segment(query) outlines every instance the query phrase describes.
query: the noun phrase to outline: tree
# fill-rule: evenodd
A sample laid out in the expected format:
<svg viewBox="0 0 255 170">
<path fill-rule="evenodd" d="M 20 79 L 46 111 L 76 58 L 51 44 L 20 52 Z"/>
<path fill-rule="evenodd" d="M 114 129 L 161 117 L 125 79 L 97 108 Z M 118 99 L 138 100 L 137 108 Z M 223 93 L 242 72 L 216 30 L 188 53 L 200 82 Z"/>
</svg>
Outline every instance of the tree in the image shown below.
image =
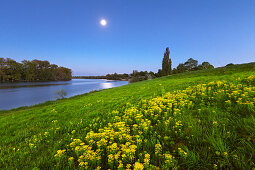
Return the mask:
<svg viewBox="0 0 255 170">
<path fill-rule="evenodd" d="M 40 80 L 45 81 L 49 80 L 50 76 L 51 76 L 50 63 L 47 61 L 34 60 L 32 61 L 35 65 L 35 72 L 36 80 Z"/>
<path fill-rule="evenodd" d="M 50 70 L 51 74 L 50 79 L 55 80 L 57 80 L 58 76 L 57 78 L 57 71 L 58 65 L 54 64 L 51 64 L 50 66 Z"/>
<path fill-rule="evenodd" d="M 8 81 L 19 81 L 21 78 L 21 74 L 22 64 L 19 63 L 14 60 L 13 60 L 9 58 L 7 58 L 6 61 L 6 72 Z"/>
<path fill-rule="evenodd" d="M 23 66 L 22 76 L 22 80 L 30 81 L 34 81 L 35 79 L 35 64 L 32 62 L 27 60 L 23 60 L 22 62 Z"/>
<path fill-rule="evenodd" d="M 169 59 L 170 53 L 170 51 L 168 47 L 167 47 L 165 52 L 164 55 L 162 62 L 162 75 L 165 76 L 171 74 L 171 67 L 172 63 L 170 57 Z"/>
<path fill-rule="evenodd" d="M 0 58 L 0 82 L 5 82 L 6 80 L 7 75 L 6 74 L 6 63 L 4 58 Z"/>
<path fill-rule="evenodd" d="M 178 73 L 182 73 L 186 71 L 186 69 L 183 63 L 181 63 L 177 66 L 176 71 Z"/>
<path fill-rule="evenodd" d="M 172 72 L 172 62 L 170 57 L 169 60 L 169 76 Z"/>
<path fill-rule="evenodd" d="M 198 61 L 193 59 L 194 58 L 191 58 L 187 60 L 184 64 L 184 66 L 185 70 L 190 71 L 195 70 L 198 64 Z"/>
<path fill-rule="evenodd" d="M 202 65 L 203 69 L 211 69 L 215 67 L 208 62 L 203 62 Z"/>
<path fill-rule="evenodd" d="M 125 73 L 122 75 L 122 79 L 128 79 L 129 75 Z"/>
<path fill-rule="evenodd" d="M 203 63 L 198 65 L 194 70 L 198 70 L 211 69 L 215 67 L 208 62 L 203 62 Z"/>
<path fill-rule="evenodd" d="M 151 77 L 155 77 L 155 76 L 154 72 L 150 71 L 149 74 Z"/>
<path fill-rule="evenodd" d="M 178 73 L 176 68 L 175 67 L 172 71 L 172 74 L 177 74 Z"/>
<path fill-rule="evenodd" d="M 132 74 L 130 75 L 133 77 L 138 77 L 139 73 L 137 70 L 133 70 Z"/>
<path fill-rule="evenodd" d="M 156 73 L 155 74 L 156 77 L 160 77 L 163 76 L 162 71 L 162 69 L 158 69 L 158 72 Z"/>
</svg>

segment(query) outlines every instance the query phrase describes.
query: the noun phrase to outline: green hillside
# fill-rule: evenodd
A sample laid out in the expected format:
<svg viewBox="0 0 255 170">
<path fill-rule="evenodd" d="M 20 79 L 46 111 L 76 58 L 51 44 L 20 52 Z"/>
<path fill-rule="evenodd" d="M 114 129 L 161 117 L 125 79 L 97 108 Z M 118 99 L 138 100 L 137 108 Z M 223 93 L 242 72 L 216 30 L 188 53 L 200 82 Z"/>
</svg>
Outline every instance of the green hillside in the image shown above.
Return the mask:
<svg viewBox="0 0 255 170">
<path fill-rule="evenodd" d="M 227 168 L 248 169 L 255 168 L 255 63 L 250 63 L 226 67 L 224 71 L 220 68 L 183 73 L 130 84 L 123 86 L 92 93 L 77 96 L 67 99 L 59 100 L 38 105 L 0 112 L 0 169 L 31 169 L 35 168 L 44 169 L 54 168 L 59 169 L 76 169 L 83 168 L 94 169 L 98 168 L 107 169 L 143 169 L 196 168 Z"/>
</svg>

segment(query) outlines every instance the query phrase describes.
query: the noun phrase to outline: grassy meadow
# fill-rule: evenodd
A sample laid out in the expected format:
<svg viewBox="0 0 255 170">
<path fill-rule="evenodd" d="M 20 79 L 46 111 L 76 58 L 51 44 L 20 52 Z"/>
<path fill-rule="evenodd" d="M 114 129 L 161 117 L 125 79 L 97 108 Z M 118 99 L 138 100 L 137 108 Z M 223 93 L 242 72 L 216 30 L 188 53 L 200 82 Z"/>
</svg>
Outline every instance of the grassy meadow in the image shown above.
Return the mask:
<svg viewBox="0 0 255 170">
<path fill-rule="evenodd" d="M 34 106 L 15 109 L 7 111 L 0 111 L 0 169 L 7 169 L 171 169 L 185 169 L 189 168 L 216 169 L 226 168 L 235 169 L 251 169 L 255 167 L 255 63 L 230 66 L 224 69 L 220 68 L 183 73 L 130 84 L 123 86 L 77 96 L 71 98 L 54 101 Z"/>
</svg>

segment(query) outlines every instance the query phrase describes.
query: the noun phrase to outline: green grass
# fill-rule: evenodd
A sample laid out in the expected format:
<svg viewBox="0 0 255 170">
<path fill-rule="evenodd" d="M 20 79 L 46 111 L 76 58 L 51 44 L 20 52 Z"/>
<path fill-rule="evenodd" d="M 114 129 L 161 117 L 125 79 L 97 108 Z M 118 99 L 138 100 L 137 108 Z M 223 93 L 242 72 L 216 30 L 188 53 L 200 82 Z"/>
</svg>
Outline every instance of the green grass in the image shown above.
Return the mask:
<svg viewBox="0 0 255 170">
<path fill-rule="evenodd" d="M 173 93 L 178 90 L 183 90 L 189 87 L 197 87 L 196 85 L 209 83 L 213 81 L 224 80 L 226 83 L 241 84 L 248 87 L 255 85 L 247 84 L 242 80 L 255 73 L 255 63 L 230 66 L 226 68 L 224 74 L 221 68 L 209 70 L 204 70 L 173 75 L 151 80 L 139 82 L 123 86 L 92 93 L 77 96 L 67 99 L 59 100 L 30 107 L 20 108 L 7 111 L 0 111 L 0 168 L 9 169 L 27 169 L 38 168 L 42 169 L 53 168 L 80 168 L 78 160 L 81 153 L 77 153 L 68 146 L 75 139 L 79 139 L 86 144 L 89 142 L 85 140 L 86 135 L 92 130 L 98 132 L 99 128 L 108 127 L 108 123 L 115 123 L 116 119 L 115 116 L 120 116 L 123 122 L 127 120 L 122 117 L 129 113 L 130 108 L 135 107 L 142 113 L 151 106 L 148 102 L 160 96 L 165 96 L 167 92 Z M 147 122 L 151 121 L 150 132 L 145 132 L 140 136 L 144 138 L 143 148 L 137 147 L 134 158 L 130 163 L 133 164 L 137 162 L 143 163 L 145 152 L 150 154 L 150 164 L 154 165 L 161 168 L 175 167 L 182 168 L 216 168 L 214 166 L 226 168 L 250 168 L 255 167 L 253 160 L 255 159 L 255 130 L 254 106 L 244 107 L 236 107 L 232 104 L 229 110 L 224 104 L 224 100 L 228 97 L 220 95 L 213 105 L 206 103 L 202 106 L 200 102 L 205 100 L 194 100 L 195 104 L 192 108 L 184 108 L 178 106 L 181 110 L 182 116 L 177 117 L 169 111 L 168 117 L 160 115 L 163 113 L 155 111 L 154 116 L 149 116 L 143 115 L 143 119 Z M 173 117 L 175 121 L 181 121 L 184 126 L 180 128 L 182 133 L 175 134 L 172 127 L 166 128 L 153 120 L 157 118 L 162 124 L 166 122 L 164 118 Z M 107 156 L 108 152 L 104 151 L 101 162 L 93 164 L 91 161 L 89 166 L 101 166 L 104 168 L 112 168 L 117 166 L 116 162 L 112 165 L 106 160 L 111 161 Z M 163 154 L 169 154 L 175 157 L 169 164 L 166 163 Z M 160 144 L 163 148 L 161 156 L 157 154 L 154 148 L 156 144 Z M 54 156 L 58 150 L 63 150 L 67 149 L 66 153 L 60 157 Z M 136 133 L 131 127 L 134 123 L 125 125 L 132 130 L 131 135 Z M 147 108 L 141 107 L 141 101 L 144 101 Z M 68 157 L 74 157 L 74 162 L 68 161 Z M 255 96 L 252 92 L 249 94 L 251 99 Z M 97 148 L 94 144 L 92 150 Z M 123 162 L 125 167 L 128 162 Z M 120 142 L 116 141 L 119 147 Z M 144 142 L 147 138 L 148 142 Z M 179 91 L 180 94 L 184 93 Z"/>
</svg>

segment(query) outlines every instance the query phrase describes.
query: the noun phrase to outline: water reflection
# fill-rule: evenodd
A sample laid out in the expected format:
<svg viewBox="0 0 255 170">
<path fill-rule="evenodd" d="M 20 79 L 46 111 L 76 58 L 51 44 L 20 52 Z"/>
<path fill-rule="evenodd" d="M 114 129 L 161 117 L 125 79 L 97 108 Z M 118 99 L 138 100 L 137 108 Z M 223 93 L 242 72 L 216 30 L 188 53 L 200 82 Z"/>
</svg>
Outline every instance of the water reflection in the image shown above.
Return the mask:
<svg viewBox="0 0 255 170">
<path fill-rule="evenodd" d="M 101 79 L 74 79 L 70 81 L 48 82 L 43 82 L 23 83 L 25 82 L 19 83 L 0 83 L 0 110 L 15 108 L 23 106 L 27 106 L 36 104 L 44 102 L 50 100 L 55 100 L 55 92 L 64 89 L 67 93 L 67 97 L 69 97 L 80 94 L 87 93 L 93 90 L 97 90 L 111 88 L 124 85 L 129 83 L 126 81 L 109 81 Z"/>
<path fill-rule="evenodd" d="M 101 88 L 105 89 L 114 87 L 114 84 L 111 82 L 106 82 L 108 83 L 103 83 L 99 84 L 101 85 Z"/>
</svg>

